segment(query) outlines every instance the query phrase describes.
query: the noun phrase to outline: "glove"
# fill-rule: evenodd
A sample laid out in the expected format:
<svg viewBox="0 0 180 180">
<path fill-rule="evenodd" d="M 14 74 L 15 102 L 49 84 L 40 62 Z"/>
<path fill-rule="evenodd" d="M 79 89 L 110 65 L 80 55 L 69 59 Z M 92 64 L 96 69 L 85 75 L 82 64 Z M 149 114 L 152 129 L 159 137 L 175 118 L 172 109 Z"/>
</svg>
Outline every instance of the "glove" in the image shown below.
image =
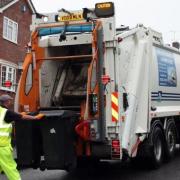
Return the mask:
<svg viewBox="0 0 180 180">
<path fill-rule="evenodd" d="M 28 112 L 22 112 L 19 114 L 24 115 L 28 114 L 26 113 Z"/>
<path fill-rule="evenodd" d="M 40 113 L 41 114 L 36 115 L 35 118 L 37 119 L 41 119 L 45 117 L 45 115 Z"/>
</svg>

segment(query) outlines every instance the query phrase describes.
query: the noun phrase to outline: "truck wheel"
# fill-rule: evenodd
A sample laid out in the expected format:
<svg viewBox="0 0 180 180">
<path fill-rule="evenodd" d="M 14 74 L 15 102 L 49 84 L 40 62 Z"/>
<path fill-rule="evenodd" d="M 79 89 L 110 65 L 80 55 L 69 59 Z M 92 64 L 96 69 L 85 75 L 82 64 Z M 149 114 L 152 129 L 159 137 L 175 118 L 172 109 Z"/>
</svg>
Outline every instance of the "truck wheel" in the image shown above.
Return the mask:
<svg viewBox="0 0 180 180">
<path fill-rule="evenodd" d="M 98 166 L 100 161 L 98 160 L 100 159 L 96 158 L 91 157 L 93 158 L 88 157 L 84 157 L 82 158 L 78 158 L 77 167 L 78 168 L 90 168 L 97 167 Z"/>
<path fill-rule="evenodd" d="M 165 129 L 166 144 L 165 153 L 166 157 L 165 155 L 167 161 L 173 158 L 173 157 L 175 153 L 176 140 L 177 140 L 176 128 L 175 123 L 171 120 L 167 122 L 166 131 Z"/>
<path fill-rule="evenodd" d="M 157 125 L 155 126 L 154 126 L 152 131 L 150 135 L 152 146 L 152 149 L 150 157 L 150 166 L 155 169 L 159 168 L 162 163 L 164 154 L 164 137 L 162 129 Z"/>
</svg>

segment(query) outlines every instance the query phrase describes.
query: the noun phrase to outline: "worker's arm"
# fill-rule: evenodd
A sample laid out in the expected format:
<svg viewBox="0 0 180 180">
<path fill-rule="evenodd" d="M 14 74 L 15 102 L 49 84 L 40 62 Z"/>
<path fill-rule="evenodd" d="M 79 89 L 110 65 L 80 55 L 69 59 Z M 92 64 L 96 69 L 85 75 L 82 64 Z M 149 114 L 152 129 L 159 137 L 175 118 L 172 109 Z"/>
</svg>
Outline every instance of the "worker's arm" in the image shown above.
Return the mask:
<svg viewBox="0 0 180 180">
<path fill-rule="evenodd" d="M 33 120 L 37 119 L 36 116 L 33 116 L 25 114 L 23 116 L 22 114 L 22 119 L 29 120 Z"/>
<path fill-rule="evenodd" d="M 27 114 L 26 112 L 22 112 L 21 114 L 23 119 L 32 120 L 37 119 L 41 119 L 45 117 L 45 115 L 41 113 L 34 115 L 36 116 L 31 116 L 31 114 Z"/>
<path fill-rule="evenodd" d="M 19 121 L 24 119 L 25 120 L 33 120 L 38 119 L 34 116 L 26 115 L 22 115 L 13 111 L 9 110 L 7 110 L 4 120 L 6 121 L 4 122 L 10 123 L 14 121 Z"/>
</svg>

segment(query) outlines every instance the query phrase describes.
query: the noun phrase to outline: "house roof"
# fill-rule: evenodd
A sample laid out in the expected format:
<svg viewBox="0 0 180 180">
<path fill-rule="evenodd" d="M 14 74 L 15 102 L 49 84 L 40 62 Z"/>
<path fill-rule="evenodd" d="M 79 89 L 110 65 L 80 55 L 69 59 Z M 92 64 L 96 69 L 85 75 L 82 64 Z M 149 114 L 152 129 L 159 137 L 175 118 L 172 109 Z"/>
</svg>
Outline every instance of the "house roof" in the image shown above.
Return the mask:
<svg viewBox="0 0 180 180">
<path fill-rule="evenodd" d="M 7 9 L 8 8 L 12 5 L 19 1 L 20 0 L 0 0 L 0 13 Z M 30 8 L 33 13 L 36 13 L 36 10 L 31 0 L 26 0 Z"/>
<path fill-rule="evenodd" d="M 36 9 L 35 9 L 34 5 L 31 0 L 27 0 L 28 3 L 33 13 L 36 13 Z"/>
<path fill-rule="evenodd" d="M 0 0 L 0 8 L 2 8 L 13 1 L 14 0 Z"/>
</svg>

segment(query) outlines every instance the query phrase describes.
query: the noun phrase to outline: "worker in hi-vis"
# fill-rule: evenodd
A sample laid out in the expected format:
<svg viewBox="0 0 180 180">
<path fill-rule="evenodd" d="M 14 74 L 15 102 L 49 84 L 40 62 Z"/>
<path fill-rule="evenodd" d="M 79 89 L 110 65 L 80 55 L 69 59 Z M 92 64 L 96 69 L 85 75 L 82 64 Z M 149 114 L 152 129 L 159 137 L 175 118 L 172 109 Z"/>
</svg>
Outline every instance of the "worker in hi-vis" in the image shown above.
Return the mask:
<svg viewBox="0 0 180 180">
<path fill-rule="evenodd" d="M 17 165 L 13 157 L 13 153 L 11 143 L 12 123 L 13 121 L 30 120 L 34 120 L 39 118 L 35 116 L 25 115 L 27 114 L 23 115 L 7 109 L 11 106 L 13 98 L 10 96 L 6 94 L 0 96 L 0 141 L 0 169 L 1 173 L 3 171 L 9 180 L 21 180 L 20 174 L 17 169 Z"/>
</svg>

